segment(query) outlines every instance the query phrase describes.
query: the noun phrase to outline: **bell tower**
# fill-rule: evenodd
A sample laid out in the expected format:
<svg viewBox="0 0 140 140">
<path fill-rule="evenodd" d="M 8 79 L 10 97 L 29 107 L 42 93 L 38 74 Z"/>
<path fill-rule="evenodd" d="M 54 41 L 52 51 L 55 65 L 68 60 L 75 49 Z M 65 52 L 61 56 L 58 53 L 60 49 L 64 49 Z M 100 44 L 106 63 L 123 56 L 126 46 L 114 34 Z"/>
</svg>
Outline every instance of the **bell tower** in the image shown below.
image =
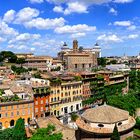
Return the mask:
<svg viewBox="0 0 140 140">
<path fill-rule="evenodd" d="M 78 51 L 78 41 L 77 40 L 73 40 L 73 51 L 76 52 Z"/>
</svg>

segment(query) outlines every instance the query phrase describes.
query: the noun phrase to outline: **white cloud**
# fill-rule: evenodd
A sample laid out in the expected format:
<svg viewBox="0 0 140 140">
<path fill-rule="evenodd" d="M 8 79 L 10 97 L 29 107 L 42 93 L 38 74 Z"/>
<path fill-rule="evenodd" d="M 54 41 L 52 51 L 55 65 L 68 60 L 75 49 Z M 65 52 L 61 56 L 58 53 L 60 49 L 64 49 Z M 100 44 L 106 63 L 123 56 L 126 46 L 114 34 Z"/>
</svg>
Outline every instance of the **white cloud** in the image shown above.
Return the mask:
<svg viewBox="0 0 140 140">
<path fill-rule="evenodd" d="M 8 42 L 9 44 L 17 42 L 23 42 L 31 40 L 36 40 L 40 38 L 41 36 L 39 34 L 35 34 L 23 33 L 24 34 L 20 34 L 13 39 Z"/>
<path fill-rule="evenodd" d="M 54 12 L 63 13 L 64 11 L 63 12 L 63 7 L 61 6 L 55 6 L 53 9 Z"/>
<path fill-rule="evenodd" d="M 117 15 L 118 12 L 116 12 L 118 11 L 113 8 L 110 8 L 109 13 L 112 13 L 113 15 Z"/>
<path fill-rule="evenodd" d="M 9 27 L 6 23 L 0 20 L 0 34 L 2 35 L 13 36 L 18 35 L 18 31 L 17 31 L 13 28 Z"/>
<path fill-rule="evenodd" d="M 116 3 L 126 3 L 134 1 L 132 0 L 45 0 L 48 2 L 53 3 L 58 6 L 54 7 L 55 11 L 54 9 L 55 12 L 59 12 L 63 13 L 62 12 L 66 15 L 73 13 L 86 13 L 88 12 L 88 8 L 91 6 L 95 5 L 99 5 L 107 3 L 115 2 Z M 65 4 L 66 6 L 65 10 L 64 8 L 59 9 L 61 8 L 57 5 L 62 5 L 60 4 Z"/>
<path fill-rule="evenodd" d="M 71 2 L 67 4 L 69 6 L 64 10 L 64 14 L 67 15 L 75 12 L 76 13 L 87 13 L 88 11 L 87 10 L 87 6 L 82 3 L 78 2 Z"/>
<path fill-rule="evenodd" d="M 33 47 L 32 46 L 30 50 L 32 51 L 35 51 L 35 48 Z"/>
<path fill-rule="evenodd" d="M 118 3 L 129 3 L 134 1 L 132 0 L 116 0 L 113 2 Z"/>
<path fill-rule="evenodd" d="M 38 29 L 44 29 L 45 30 L 50 29 L 54 29 L 54 28 L 63 26 L 65 22 L 65 19 L 61 17 L 59 18 L 51 19 L 47 18 L 49 19 L 37 18 L 25 23 L 24 25 L 29 28 L 33 28 L 34 27 Z"/>
<path fill-rule="evenodd" d="M 132 34 L 128 36 L 128 39 L 135 39 L 139 37 L 139 35 L 137 34 Z"/>
<path fill-rule="evenodd" d="M 122 39 L 118 37 L 118 36 L 114 34 L 110 35 L 103 34 L 103 35 L 98 36 L 97 40 L 107 42 L 122 42 Z"/>
<path fill-rule="evenodd" d="M 0 38 L 0 42 L 2 42 L 6 41 L 6 39 L 1 37 Z"/>
<path fill-rule="evenodd" d="M 74 26 L 66 25 L 62 27 L 59 27 L 55 29 L 55 32 L 61 34 L 70 33 L 74 34 L 73 33 L 85 32 L 89 32 L 97 30 L 96 29 L 96 27 L 94 26 L 89 26 L 85 24 L 80 24 L 76 25 L 72 25 Z"/>
<path fill-rule="evenodd" d="M 118 21 L 114 22 L 114 25 L 117 26 L 122 26 L 126 27 L 131 26 L 132 22 L 131 24 L 131 21 L 127 20 L 129 21 Z"/>
<path fill-rule="evenodd" d="M 85 33 L 74 33 L 76 34 L 72 34 L 71 37 L 72 38 L 78 38 L 83 37 L 87 34 Z"/>
<path fill-rule="evenodd" d="M 43 0 L 26 0 L 29 1 L 31 3 L 43 3 L 45 1 Z"/>
<path fill-rule="evenodd" d="M 10 10 L 8 11 L 4 14 L 3 21 L 9 23 L 13 21 L 15 17 L 15 13 L 17 13 L 13 10 Z"/>
<path fill-rule="evenodd" d="M 17 23 L 24 23 L 31 20 L 39 15 L 40 12 L 36 9 L 28 7 L 22 9 L 16 14 L 16 18 L 14 22 Z"/>
<path fill-rule="evenodd" d="M 127 28 L 127 29 L 131 31 L 132 31 L 136 29 L 136 26 L 134 25 L 132 25 Z"/>
</svg>

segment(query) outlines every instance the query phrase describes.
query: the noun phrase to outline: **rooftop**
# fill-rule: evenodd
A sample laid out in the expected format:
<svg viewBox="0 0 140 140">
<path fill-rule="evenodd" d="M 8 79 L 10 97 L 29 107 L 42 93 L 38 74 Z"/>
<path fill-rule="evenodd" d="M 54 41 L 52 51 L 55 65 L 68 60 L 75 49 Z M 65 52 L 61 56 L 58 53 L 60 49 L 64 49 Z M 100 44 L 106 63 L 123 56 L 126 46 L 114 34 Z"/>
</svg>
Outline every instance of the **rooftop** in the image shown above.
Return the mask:
<svg viewBox="0 0 140 140">
<path fill-rule="evenodd" d="M 107 105 L 103 105 L 95 108 L 89 109 L 88 109 L 83 113 L 82 118 L 83 118 L 88 121 L 90 122 L 97 123 L 105 123 L 109 124 L 114 123 L 121 121 L 126 120 L 129 118 L 129 112 L 124 110 L 120 109 Z"/>
</svg>

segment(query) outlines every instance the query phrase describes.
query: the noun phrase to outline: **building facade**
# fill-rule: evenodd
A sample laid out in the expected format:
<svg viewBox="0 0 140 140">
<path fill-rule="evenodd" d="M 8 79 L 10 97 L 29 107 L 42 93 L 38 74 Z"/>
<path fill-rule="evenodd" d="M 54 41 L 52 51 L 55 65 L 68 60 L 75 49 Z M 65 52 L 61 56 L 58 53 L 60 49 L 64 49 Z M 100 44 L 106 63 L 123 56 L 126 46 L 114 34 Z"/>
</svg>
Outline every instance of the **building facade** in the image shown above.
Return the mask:
<svg viewBox="0 0 140 140">
<path fill-rule="evenodd" d="M 97 58 L 101 56 L 101 49 L 98 45 L 98 44 L 95 45 L 96 47 L 88 49 L 89 48 L 85 49 L 83 47 L 79 47 L 78 45 L 78 41 L 76 40 L 74 40 L 73 43 L 73 49 L 69 49 L 66 43 L 65 42 L 62 48 L 61 47 L 61 52 L 58 53 L 58 57 L 61 61 L 62 59 L 63 65 L 64 63 L 64 68 L 69 71 L 79 71 L 77 72 L 84 71 L 90 71 L 93 67 L 97 66 Z"/>
<path fill-rule="evenodd" d="M 34 115 L 34 101 L 32 100 L 23 100 L 25 101 L 20 101 L 8 102 L 0 103 L 0 125 L 1 129 L 9 128 L 14 126 L 17 120 L 20 118 L 24 119 L 25 123 L 25 125 L 29 125 L 28 124 L 31 119 L 33 119 Z"/>
</svg>

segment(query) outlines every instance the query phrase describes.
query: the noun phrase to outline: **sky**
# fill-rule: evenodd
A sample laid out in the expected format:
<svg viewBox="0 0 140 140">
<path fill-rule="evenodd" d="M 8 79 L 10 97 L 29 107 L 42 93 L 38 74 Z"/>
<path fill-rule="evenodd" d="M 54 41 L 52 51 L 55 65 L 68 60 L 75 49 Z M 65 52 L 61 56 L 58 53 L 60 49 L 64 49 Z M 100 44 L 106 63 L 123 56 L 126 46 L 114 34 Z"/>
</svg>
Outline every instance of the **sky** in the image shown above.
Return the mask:
<svg viewBox="0 0 140 140">
<path fill-rule="evenodd" d="M 60 50 L 65 41 L 71 49 L 72 45 L 72 41 L 77 38 L 79 45 L 85 48 L 92 48 L 96 42 L 99 44 L 102 50 L 102 56 L 114 56 L 133 55 L 137 55 L 140 51 L 140 0 L 0 0 L 0 51 L 5 50 L 12 51 L 16 53 L 29 53 L 31 52 L 37 55 L 47 55 L 56 56 L 58 51 Z"/>
</svg>

